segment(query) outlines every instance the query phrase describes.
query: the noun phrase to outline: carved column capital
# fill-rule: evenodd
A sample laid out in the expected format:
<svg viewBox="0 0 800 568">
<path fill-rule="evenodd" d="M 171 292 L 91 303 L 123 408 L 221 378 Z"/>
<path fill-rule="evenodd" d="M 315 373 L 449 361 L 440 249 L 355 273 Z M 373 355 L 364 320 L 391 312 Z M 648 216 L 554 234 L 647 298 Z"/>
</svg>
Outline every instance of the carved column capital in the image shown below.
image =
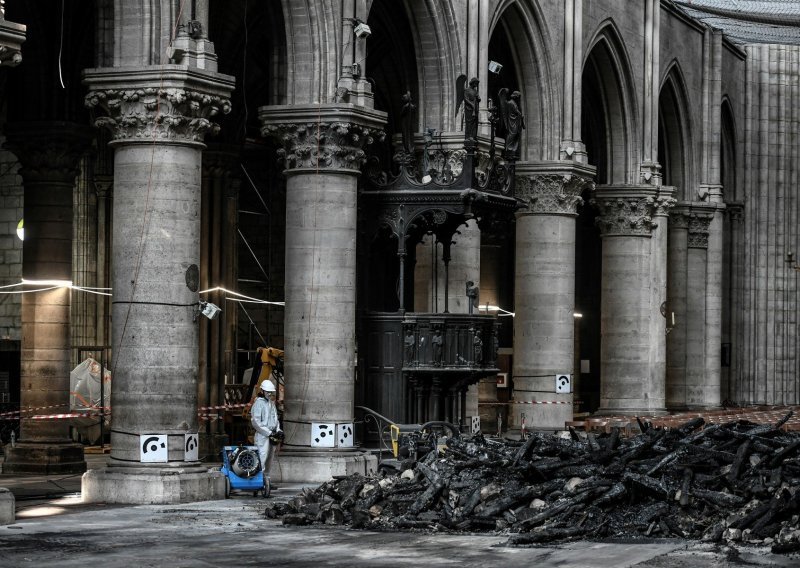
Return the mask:
<svg viewBox="0 0 800 568">
<path fill-rule="evenodd" d="M 14 67 L 22 63 L 21 45 L 26 39 L 26 26 L 5 20 L 4 10 L 0 2 L 0 66 L 10 67 Z"/>
<path fill-rule="evenodd" d="M 744 207 L 743 203 L 738 202 L 726 203 L 726 210 L 729 216 L 730 220 L 739 223 L 743 221 L 744 217 Z"/>
<path fill-rule="evenodd" d="M 653 229 L 657 226 L 652 219 L 656 214 L 659 207 L 666 207 L 670 198 L 661 196 L 659 190 L 636 186 L 627 187 L 623 186 L 605 186 L 597 189 L 591 204 L 598 210 L 600 214 L 596 221 L 602 237 L 615 236 L 641 236 L 650 237 Z"/>
<path fill-rule="evenodd" d="M 112 198 L 113 192 L 113 176 L 103 175 L 95 175 L 94 180 L 95 191 L 98 199 L 108 199 Z"/>
<path fill-rule="evenodd" d="M 688 232 L 688 248 L 707 248 L 710 224 L 718 207 L 714 203 L 700 202 L 692 201 L 694 202 L 679 202 L 674 208 L 670 215 L 671 227 L 686 229 Z"/>
<path fill-rule="evenodd" d="M 670 211 L 675 207 L 678 202 L 674 197 L 675 192 L 675 188 L 671 186 L 660 186 L 659 189 L 658 194 L 654 199 L 654 211 L 653 216 L 665 217 L 670 215 Z"/>
<path fill-rule="evenodd" d="M 688 224 L 688 248 L 701 248 L 708 249 L 709 230 L 710 224 L 713 218 L 713 214 L 703 213 L 693 213 L 689 215 Z"/>
<path fill-rule="evenodd" d="M 515 196 L 527 206 L 527 211 L 521 211 L 520 215 L 531 214 L 542 215 L 577 215 L 577 208 L 583 204 L 582 193 L 586 188 L 594 188 L 594 183 L 591 178 L 573 174 L 567 174 L 548 173 L 533 175 L 518 175 L 516 181 Z"/>
<path fill-rule="evenodd" d="M 276 140 L 282 147 L 278 150 L 279 162 L 283 163 L 287 174 L 308 170 L 341 170 L 356 173 L 368 158 L 363 148 L 376 140 L 383 140 L 386 114 L 372 109 L 350 105 L 337 105 L 325 104 L 302 106 L 276 106 L 260 107 L 259 114 L 262 124 L 262 135 Z"/>
<path fill-rule="evenodd" d="M 88 148 L 95 133 L 94 129 L 80 124 L 61 122 L 33 122 L 29 123 L 8 123 L 5 128 L 6 142 L 4 147 L 14 153 L 21 163 L 20 174 L 27 184 L 40 182 L 72 184 L 79 172 L 79 161 Z"/>
<path fill-rule="evenodd" d="M 206 134 L 215 134 L 220 128 L 213 120 L 220 114 L 227 114 L 231 108 L 229 96 L 233 88 L 233 78 L 225 75 L 169 65 L 130 69 L 120 68 L 87 70 L 84 82 L 90 87 L 85 99 L 85 106 L 105 114 L 95 119 L 95 126 L 108 128 L 113 135 L 110 144 L 131 143 L 170 143 L 192 145 L 201 145 Z"/>
</svg>

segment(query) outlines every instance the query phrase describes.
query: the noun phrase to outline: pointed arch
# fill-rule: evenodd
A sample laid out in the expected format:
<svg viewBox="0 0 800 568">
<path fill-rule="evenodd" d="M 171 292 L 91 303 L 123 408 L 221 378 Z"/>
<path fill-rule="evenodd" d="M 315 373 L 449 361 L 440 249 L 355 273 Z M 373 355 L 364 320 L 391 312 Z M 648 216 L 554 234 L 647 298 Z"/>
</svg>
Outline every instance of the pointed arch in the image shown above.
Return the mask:
<svg viewBox="0 0 800 568">
<path fill-rule="evenodd" d="M 452 0 L 406 0 L 405 4 L 407 16 L 411 27 L 417 62 L 418 90 L 414 99 L 420 101 L 418 111 L 419 130 L 434 128 L 440 131 L 450 131 L 457 130 L 455 120 L 455 85 L 457 76 L 463 71 L 462 50 Z"/>
<path fill-rule="evenodd" d="M 335 91 L 341 57 L 341 14 L 335 12 L 336 2 L 317 2 L 313 0 L 281 0 L 283 9 L 287 47 L 287 89 L 286 100 L 287 104 L 295 104 L 328 102 Z"/>
<path fill-rule="evenodd" d="M 501 0 L 492 14 L 489 27 L 489 37 L 502 31 L 509 39 L 513 63 L 512 67 L 517 73 L 516 82 L 522 94 L 522 105 L 526 123 L 522 145 L 522 159 L 533 161 L 557 159 L 562 116 L 553 105 L 557 97 L 557 85 L 553 78 L 553 65 L 550 54 L 555 52 L 545 19 L 537 1 L 521 2 L 517 0 Z M 496 97 L 496 92 L 488 95 Z"/>
<path fill-rule="evenodd" d="M 674 59 L 666 66 L 660 83 L 659 100 L 659 138 L 658 159 L 661 165 L 664 184 L 675 186 L 677 190 L 677 197 L 682 200 L 691 200 L 690 194 L 694 175 L 694 159 L 695 155 L 693 142 L 690 106 L 683 72 L 678 61 Z"/>
<path fill-rule="evenodd" d="M 742 163 L 738 155 L 740 148 L 735 120 L 732 102 L 726 94 L 723 98 L 721 105 L 721 147 L 720 156 L 721 162 L 720 166 L 721 170 L 720 181 L 723 187 L 724 201 L 729 202 L 743 202 L 743 197 L 740 193 L 739 186 L 738 165 Z"/>
<path fill-rule="evenodd" d="M 636 183 L 638 179 L 638 158 L 636 141 L 639 121 L 630 58 L 621 35 L 613 20 L 607 19 L 600 23 L 588 45 L 583 65 L 582 88 L 582 136 L 587 144 L 590 162 L 598 168 L 598 182 L 603 183 Z"/>
</svg>

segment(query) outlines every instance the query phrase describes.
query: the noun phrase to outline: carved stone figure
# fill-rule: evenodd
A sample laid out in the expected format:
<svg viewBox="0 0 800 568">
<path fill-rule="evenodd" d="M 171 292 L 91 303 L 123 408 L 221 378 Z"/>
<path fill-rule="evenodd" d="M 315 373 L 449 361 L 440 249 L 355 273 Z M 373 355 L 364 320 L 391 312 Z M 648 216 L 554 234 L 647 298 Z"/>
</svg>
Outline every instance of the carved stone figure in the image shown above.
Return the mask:
<svg viewBox="0 0 800 568">
<path fill-rule="evenodd" d="M 442 350 L 443 340 L 440 329 L 435 329 L 432 337 L 431 341 L 433 352 L 433 362 L 435 366 L 440 366 L 442 363 Z"/>
<path fill-rule="evenodd" d="M 525 128 L 524 117 L 520 108 L 520 103 L 521 93 L 518 91 L 513 91 L 507 99 L 508 89 L 502 88 L 498 94 L 501 119 L 506 130 L 505 147 L 505 158 L 511 160 L 517 160 L 520 156 L 520 141 L 521 131 Z"/>
<path fill-rule="evenodd" d="M 478 95 L 478 90 L 479 80 L 473 77 L 466 88 L 464 85 L 466 80 L 466 75 L 461 75 L 457 80 L 457 89 L 456 114 L 457 114 L 463 100 L 464 108 L 464 123 L 465 141 L 477 141 L 477 136 L 480 97 Z"/>
<path fill-rule="evenodd" d="M 403 151 L 408 155 L 412 155 L 413 151 L 414 113 L 416 107 L 413 103 L 410 91 L 408 91 L 402 95 L 403 106 L 401 110 L 400 117 Z"/>
<path fill-rule="evenodd" d="M 416 339 L 415 339 L 413 330 L 410 326 L 406 331 L 406 335 L 404 339 L 405 355 L 405 361 L 410 364 L 414 362 L 415 358 Z"/>
<path fill-rule="evenodd" d="M 479 287 L 475 285 L 473 281 L 466 281 L 466 292 L 468 308 L 468 313 L 471 314 L 473 313 L 473 308 L 478 307 L 479 297 Z"/>
<path fill-rule="evenodd" d="M 475 330 L 473 338 L 473 359 L 475 364 L 478 365 L 482 364 L 483 360 L 483 347 L 482 334 L 480 330 Z"/>
</svg>

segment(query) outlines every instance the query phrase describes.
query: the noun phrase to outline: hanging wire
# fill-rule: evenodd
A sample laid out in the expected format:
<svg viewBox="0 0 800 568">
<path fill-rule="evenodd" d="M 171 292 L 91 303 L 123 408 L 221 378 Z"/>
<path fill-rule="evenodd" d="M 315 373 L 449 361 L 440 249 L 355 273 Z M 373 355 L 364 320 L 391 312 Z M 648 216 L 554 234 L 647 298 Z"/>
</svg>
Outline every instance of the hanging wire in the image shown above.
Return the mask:
<svg viewBox="0 0 800 568">
<path fill-rule="evenodd" d="M 266 347 L 267 343 L 264 338 L 259 331 L 257 326 L 243 305 L 239 306 L 245 314 L 261 340 L 264 347 Z"/>
<path fill-rule="evenodd" d="M 62 72 L 62 62 L 63 42 L 64 24 L 64 20 L 65 0 L 62 0 L 61 5 L 61 13 L 60 34 L 59 45 L 58 66 L 59 78 L 62 89 L 65 89 Z"/>
<path fill-rule="evenodd" d="M 237 232 L 244 242 L 257 264 L 262 273 L 269 282 L 270 278 L 264 269 L 250 245 L 240 229 L 237 228 Z"/>
</svg>

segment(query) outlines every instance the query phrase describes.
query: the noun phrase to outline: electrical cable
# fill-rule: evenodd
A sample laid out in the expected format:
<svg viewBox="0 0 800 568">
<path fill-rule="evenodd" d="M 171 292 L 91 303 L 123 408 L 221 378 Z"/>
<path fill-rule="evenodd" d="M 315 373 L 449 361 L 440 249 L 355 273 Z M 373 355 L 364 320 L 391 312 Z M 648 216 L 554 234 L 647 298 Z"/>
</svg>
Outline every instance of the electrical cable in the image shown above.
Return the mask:
<svg viewBox="0 0 800 568">
<path fill-rule="evenodd" d="M 65 2 L 66 1 L 62 0 L 61 5 L 61 13 L 60 32 L 59 45 L 58 66 L 59 78 L 62 89 L 65 89 L 62 73 L 62 58 L 63 44 L 64 22 L 64 16 Z"/>
</svg>

